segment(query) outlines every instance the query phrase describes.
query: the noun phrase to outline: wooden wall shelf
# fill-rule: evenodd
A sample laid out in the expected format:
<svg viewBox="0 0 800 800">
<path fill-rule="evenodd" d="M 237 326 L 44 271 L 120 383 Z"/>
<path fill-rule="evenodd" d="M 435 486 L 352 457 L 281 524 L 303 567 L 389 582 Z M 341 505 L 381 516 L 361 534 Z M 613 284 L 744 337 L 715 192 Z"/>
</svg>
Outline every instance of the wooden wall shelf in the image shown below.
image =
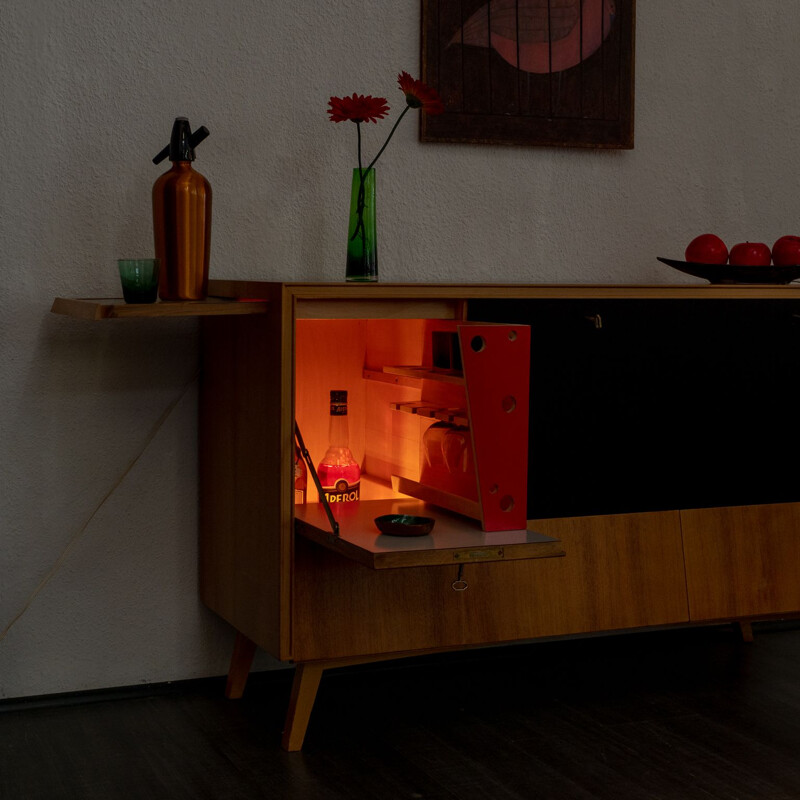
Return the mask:
<svg viewBox="0 0 800 800">
<path fill-rule="evenodd" d="M 86 298 L 67 298 L 57 297 L 53 303 L 50 312 L 87 320 L 161 318 L 264 314 L 269 311 L 267 302 L 262 300 L 242 301 L 211 297 L 201 301 L 160 301 L 150 304 L 128 304 L 121 298 L 96 299 Z"/>
</svg>

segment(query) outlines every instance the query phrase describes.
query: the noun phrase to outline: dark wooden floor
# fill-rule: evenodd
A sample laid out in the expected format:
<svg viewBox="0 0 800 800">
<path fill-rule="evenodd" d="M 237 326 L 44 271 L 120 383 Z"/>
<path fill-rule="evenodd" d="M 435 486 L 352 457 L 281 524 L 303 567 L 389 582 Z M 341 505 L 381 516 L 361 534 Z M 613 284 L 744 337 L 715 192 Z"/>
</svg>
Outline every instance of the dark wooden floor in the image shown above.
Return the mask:
<svg viewBox="0 0 800 800">
<path fill-rule="evenodd" d="M 326 800 L 336 798 L 433 798 L 534 800 L 540 798 L 676 799 L 732 798 L 767 800 L 800 799 L 800 627 L 794 622 L 757 625 L 755 643 L 742 643 L 731 627 L 697 628 L 535 644 L 341 670 L 324 676 L 303 753 L 286 754 L 278 746 L 291 675 L 288 671 L 253 675 L 243 701 L 224 701 L 222 680 L 37 701 L 13 701 L 0 705 L 0 798 L 11 800 L 92 800 L 273 798 Z"/>
</svg>

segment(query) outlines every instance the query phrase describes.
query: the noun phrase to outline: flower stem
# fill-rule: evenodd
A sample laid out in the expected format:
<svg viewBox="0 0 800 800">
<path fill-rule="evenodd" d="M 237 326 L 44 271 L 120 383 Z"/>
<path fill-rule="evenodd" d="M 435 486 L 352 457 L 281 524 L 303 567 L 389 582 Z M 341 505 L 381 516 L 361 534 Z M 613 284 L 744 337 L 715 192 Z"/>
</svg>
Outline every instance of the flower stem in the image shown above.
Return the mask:
<svg viewBox="0 0 800 800">
<path fill-rule="evenodd" d="M 365 201 L 364 170 L 362 166 L 362 147 L 360 122 L 355 119 L 357 130 L 358 164 L 359 172 L 359 191 L 357 201 L 357 220 L 355 228 L 350 238 L 352 242 L 360 234 L 362 241 L 362 253 L 366 249 L 366 233 L 363 218 Z M 367 173 L 373 167 L 388 145 L 401 121 L 411 107 L 407 104 L 395 122 L 387 138 L 375 156 L 366 168 Z"/>
<path fill-rule="evenodd" d="M 385 149 L 392 137 L 400 122 L 411 106 L 407 105 L 406 106 L 395 122 L 386 140 L 376 155 L 367 167 L 368 170 L 373 167 Z M 359 148 L 360 146 L 360 138 L 359 140 Z"/>
<path fill-rule="evenodd" d="M 356 120 L 357 134 L 358 162 L 359 172 L 360 177 L 363 181 L 362 162 L 362 156 L 361 135 L 360 122 Z"/>
<path fill-rule="evenodd" d="M 363 214 L 365 202 L 364 175 L 364 171 L 362 167 L 362 158 L 361 135 L 360 122 L 356 121 L 357 133 L 358 157 L 359 179 L 359 189 L 357 201 L 357 220 L 356 225 L 351 237 L 353 241 L 360 232 L 362 243 L 362 252 L 364 252 L 366 245 L 365 239 L 366 235 L 363 218 Z"/>
</svg>

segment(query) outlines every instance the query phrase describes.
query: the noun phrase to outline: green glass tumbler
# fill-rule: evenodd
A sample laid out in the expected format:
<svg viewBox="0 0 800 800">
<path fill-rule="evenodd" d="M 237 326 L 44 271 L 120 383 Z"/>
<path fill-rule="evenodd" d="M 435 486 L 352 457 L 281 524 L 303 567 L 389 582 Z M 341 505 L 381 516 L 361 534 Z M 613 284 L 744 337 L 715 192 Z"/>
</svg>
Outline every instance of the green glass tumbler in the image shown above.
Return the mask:
<svg viewBox="0 0 800 800">
<path fill-rule="evenodd" d="M 376 225 L 376 181 L 374 168 L 360 170 L 356 168 L 353 172 L 348 233 L 346 280 L 352 282 L 374 282 L 378 280 Z"/>
<path fill-rule="evenodd" d="M 126 303 L 152 303 L 156 301 L 158 294 L 160 259 L 118 259 L 118 265 L 123 294 Z"/>
</svg>

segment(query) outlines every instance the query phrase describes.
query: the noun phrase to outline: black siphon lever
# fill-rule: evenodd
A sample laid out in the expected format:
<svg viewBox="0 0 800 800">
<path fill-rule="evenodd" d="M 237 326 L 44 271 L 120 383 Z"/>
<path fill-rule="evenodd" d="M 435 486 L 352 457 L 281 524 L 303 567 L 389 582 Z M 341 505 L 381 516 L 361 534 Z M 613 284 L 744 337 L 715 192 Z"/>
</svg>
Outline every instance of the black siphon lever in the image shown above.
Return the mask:
<svg viewBox="0 0 800 800">
<path fill-rule="evenodd" d="M 201 126 L 192 133 L 189 139 L 189 146 L 193 149 L 201 142 L 209 136 L 209 131 L 205 126 Z M 168 144 L 152 160 L 154 164 L 158 164 L 168 157 L 170 150 L 170 145 Z"/>
</svg>

